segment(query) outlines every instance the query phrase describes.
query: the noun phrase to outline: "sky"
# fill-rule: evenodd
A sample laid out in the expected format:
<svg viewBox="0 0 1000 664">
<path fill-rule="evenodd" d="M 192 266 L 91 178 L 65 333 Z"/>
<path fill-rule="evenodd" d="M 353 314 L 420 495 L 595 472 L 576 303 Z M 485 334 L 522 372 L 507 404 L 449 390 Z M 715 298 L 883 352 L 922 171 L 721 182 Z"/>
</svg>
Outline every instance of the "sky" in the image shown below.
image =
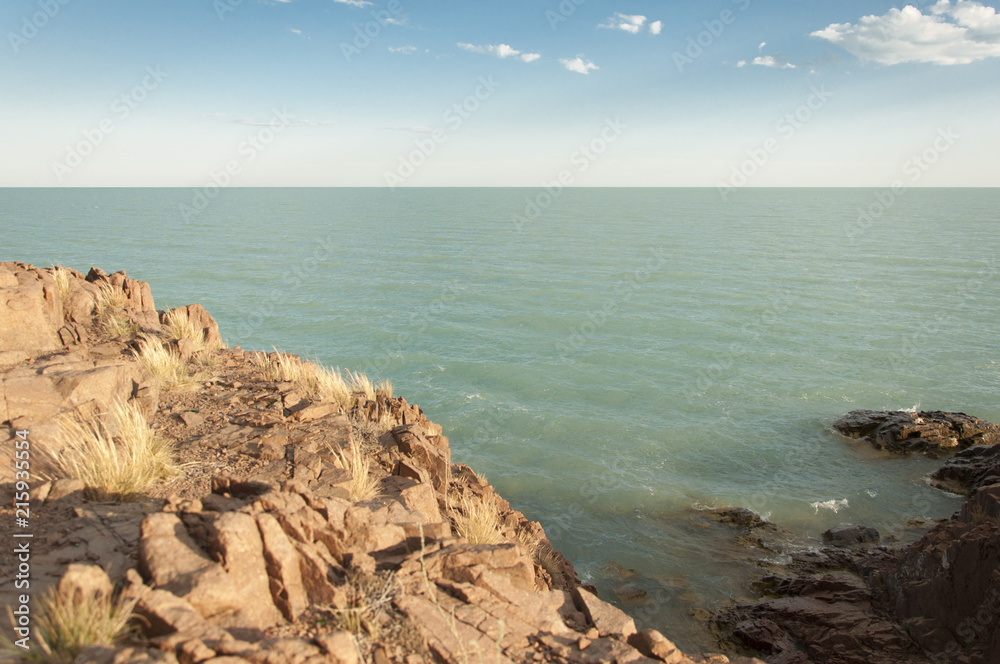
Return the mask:
<svg viewBox="0 0 1000 664">
<path fill-rule="evenodd" d="M 0 187 L 174 186 L 204 188 L 234 186 L 684 186 L 725 188 L 792 186 L 1000 186 L 1000 19 L 995 4 L 966 0 L 915 2 L 864 0 L 712 0 L 695 2 L 570 0 L 437 1 L 433 0 L 4 0 L 0 6 Z"/>
</svg>

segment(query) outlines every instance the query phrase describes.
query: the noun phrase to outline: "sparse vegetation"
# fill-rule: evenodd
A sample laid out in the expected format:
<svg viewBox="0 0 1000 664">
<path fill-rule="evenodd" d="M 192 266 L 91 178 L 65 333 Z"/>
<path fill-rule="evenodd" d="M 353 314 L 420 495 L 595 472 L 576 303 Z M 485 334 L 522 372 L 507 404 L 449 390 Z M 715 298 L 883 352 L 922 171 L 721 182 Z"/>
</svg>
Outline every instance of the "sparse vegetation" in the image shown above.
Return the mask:
<svg viewBox="0 0 1000 664">
<path fill-rule="evenodd" d="M 336 452 L 337 457 L 340 461 L 343 468 L 351 472 L 350 501 L 355 502 L 363 502 L 375 499 L 381 495 L 381 489 L 377 479 L 371 472 L 370 462 L 357 443 L 353 443 L 348 450 L 341 449 Z"/>
<path fill-rule="evenodd" d="M 197 351 L 205 348 L 204 334 L 192 323 L 185 309 L 175 309 L 166 315 L 165 324 L 167 332 L 170 339 L 174 340 L 189 339 L 193 344 L 193 350 Z"/>
<path fill-rule="evenodd" d="M 323 609 L 333 614 L 339 627 L 344 630 L 356 635 L 366 634 L 372 639 L 379 638 L 382 617 L 393 598 L 397 587 L 393 573 L 377 573 L 372 575 L 357 571 L 351 571 L 347 578 L 347 593 L 348 607 L 344 609 L 325 607 Z"/>
<path fill-rule="evenodd" d="M 40 598 L 40 606 L 34 621 L 34 629 L 31 649 L 26 651 L 16 646 L 4 635 L 1 649 L 20 660 L 42 664 L 71 664 L 83 649 L 92 646 L 113 646 L 124 640 L 131 632 L 131 622 L 137 598 L 114 597 L 103 594 L 83 597 L 78 591 L 71 596 L 53 587 Z M 13 623 L 13 616 L 8 606 L 8 614 Z"/>
<path fill-rule="evenodd" d="M 63 302 L 66 303 L 70 298 L 70 271 L 60 266 L 55 266 L 52 271 L 52 275 L 57 289 Z"/>
<path fill-rule="evenodd" d="M 127 300 L 125 292 L 109 282 L 102 282 L 99 286 L 97 301 L 97 311 L 99 323 L 102 331 L 111 338 L 121 338 L 127 341 L 133 340 L 138 332 L 138 324 L 129 317 L 123 309 L 124 305 Z"/>
<path fill-rule="evenodd" d="M 138 342 L 138 350 L 133 352 L 144 368 L 158 380 L 162 388 L 168 390 L 179 390 L 191 388 L 197 380 L 190 375 L 185 364 L 176 353 L 164 347 L 158 339 L 151 337 L 145 337 Z"/>
<path fill-rule="evenodd" d="M 498 544 L 505 541 L 500 529 L 500 517 L 494 500 L 489 496 L 477 497 L 463 496 L 460 502 L 462 511 L 453 513 L 452 520 L 459 535 L 465 538 L 474 544 Z"/>
<path fill-rule="evenodd" d="M 383 381 L 376 385 L 362 373 L 329 368 L 317 363 L 305 362 L 295 357 L 275 351 L 270 356 L 262 353 L 253 357 L 252 364 L 268 380 L 292 382 L 310 398 L 334 401 L 346 409 L 352 408 L 356 401 L 355 394 L 360 393 L 373 401 L 379 393 L 391 397 L 392 387 L 390 381 Z"/>
<path fill-rule="evenodd" d="M 86 422 L 74 417 L 63 418 L 59 442 L 63 448 L 59 455 L 50 459 L 56 477 L 73 478 L 83 481 L 86 495 L 97 500 L 136 500 L 156 482 L 177 476 L 180 472 L 173 458 L 173 449 L 154 434 L 139 406 L 133 402 L 116 403 L 104 418 Z"/>
</svg>

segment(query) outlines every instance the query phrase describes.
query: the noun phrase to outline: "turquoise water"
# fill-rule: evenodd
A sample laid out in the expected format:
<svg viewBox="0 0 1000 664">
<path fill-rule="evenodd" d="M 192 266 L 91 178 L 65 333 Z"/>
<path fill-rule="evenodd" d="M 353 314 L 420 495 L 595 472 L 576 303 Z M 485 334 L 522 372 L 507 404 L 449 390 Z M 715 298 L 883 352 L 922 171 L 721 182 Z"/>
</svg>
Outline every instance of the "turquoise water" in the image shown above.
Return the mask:
<svg viewBox="0 0 1000 664">
<path fill-rule="evenodd" d="M 892 533 L 908 518 L 948 516 L 959 501 L 927 486 L 923 478 L 938 462 L 883 457 L 841 440 L 828 431 L 832 420 L 853 408 L 910 408 L 958 410 L 1000 422 L 998 190 L 910 190 L 878 217 L 858 224 L 858 208 L 878 207 L 876 190 L 742 190 L 723 202 L 715 190 L 571 189 L 548 201 L 537 190 L 485 189 L 368 190 L 362 189 L 234 189 L 221 192 L 201 214 L 186 219 L 177 211 L 191 190 L 0 190 L 0 258 L 87 269 L 94 264 L 151 282 L 159 308 L 199 302 L 216 316 L 227 342 L 247 348 L 287 350 L 384 379 L 446 428 L 455 458 L 483 472 L 513 505 L 544 525 L 553 542 L 607 598 L 615 581 L 608 562 L 639 570 L 652 602 L 629 608 L 642 624 L 655 626 L 693 650 L 712 645 L 687 612 L 743 591 L 731 560 L 742 555 L 696 524 L 702 505 L 745 505 L 810 538 L 839 523 L 866 523 Z M 543 213 L 529 223 L 514 224 L 528 199 L 540 201 Z M 811 503 L 847 499 L 848 507 L 836 513 Z"/>
</svg>

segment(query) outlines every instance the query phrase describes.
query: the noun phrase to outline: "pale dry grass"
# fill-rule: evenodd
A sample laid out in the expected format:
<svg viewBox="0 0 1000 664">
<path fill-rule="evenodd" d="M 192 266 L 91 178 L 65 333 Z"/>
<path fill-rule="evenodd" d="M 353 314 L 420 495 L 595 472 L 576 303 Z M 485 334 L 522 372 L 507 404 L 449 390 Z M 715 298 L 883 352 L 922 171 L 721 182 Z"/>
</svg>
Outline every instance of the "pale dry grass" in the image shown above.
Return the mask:
<svg viewBox="0 0 1000 664">
<path fill-rule="evenodd" d="M 42 664 L 71 664 L 84 649 L 93 646 L 116 646 L 133 631 L 130 624 L 138 598 L 114 597 L 102 594 L 87 597 L 77 592 L 70 595 L 53 587 L 43 594 L 33 616 L 33 629 L 30 649 L 26 651 L 18 647 L 4 634 L 0 642 L 0 649 L 20 660 Z M 13 623 L 13 616 L 8 606 L 8 614 Z"/>
<path fill-rule="evenodd" d="M 144 368 L 158 380 L 162 388 L 171 391 L 188 389 L 194 386 L 197 379 L 190 375 L 185 364 L 176 353 L 166 348 L 157 338 L 147 337 L 140 340 L 138 344 L 138 350 L 133 352 Z"/>
<path fill-rule="evenodd" d="M 134 340 L 139 330 L 139 324 L 134 321 L 126 314 L 122 311 L 112 310 L 107 310 L 101 317 L 100 323 L 102 331 L 109 337 L 113 339 L 118 338 L 128 341 Z"/>
<path fill-rule="evenodd" d="M 495 501 L 490 497 L 463 496 L 460 502 L 462 511 L 453 513 L 452 520 L 458 534 L 473 544 L 499 544 L 505 541 L 500 529 L 500 517 Z"/>
<path fill-rule="evenodd" d="M 357 443 L 352 443 L 348 450 L 342 449 L 336 451 L 336 455 L 344 469 L 351 473 L 350 498 L 352 502 L 364 502 L 377 498 L 382 494 L 378 479 L 372 474 L 370 462 L 368 458 Z"/>
<path fill-rule="evenodd" d="M 66 303 L 70 300 L 70 282 L 71 274 L 69 270 L 60 266 L 55 266 L 52 270 L 52 275 L 57 289 L 63 302 Z"/>
<path fill-rule="evenodd" d="M 50 459 L 54 477 L 79 479 L 84 483 L 87 496 L 99 500 L 135 500 L 141 497 L 154 483 L 175 477 L 181 472 L 175 462 L 172 447 L 155 435 L 138 404 L 131 403 L 116 403 L 105 418 L 86 422 L 74 417 L 63 418 L 59 439 L 62 452 Z"/>
<path fill-rule="evenodd" d="M 97 307 L 99 316 L 110 310 L 118 310 L 123 308 L 127 299 L 123 290 L 115 287 L 112 283 L 105 281 L 98 284 Z"/>
<path fill-rule="evenodd" d="M 376 385 L 362 373 L 329 368 L 318 363 L 306 362 L 292 356 L 276 351 L 269 355 L 261 353 L 254 356 L 251 361 L 266 380 L 293 382 L 308 398 L 335 401 L 347 410 L 351 409 L 356 403 L 355 394 L 364 394 L 366 398 L 374 400 L 377 394 L 392 395 L 392 384 L 388 381 L 382 381 Z"/>
<path fill-rule="evenodd" d="M 174 340 L 189 339 L 193 344 L 193 350 L 197 351 L 206 348 L 203 332 L 195 326 L 184 309 L 177 309 L 168 313 L 165 319 L 165 325 L 167 333 L 170 339 Z"/>
</svg>

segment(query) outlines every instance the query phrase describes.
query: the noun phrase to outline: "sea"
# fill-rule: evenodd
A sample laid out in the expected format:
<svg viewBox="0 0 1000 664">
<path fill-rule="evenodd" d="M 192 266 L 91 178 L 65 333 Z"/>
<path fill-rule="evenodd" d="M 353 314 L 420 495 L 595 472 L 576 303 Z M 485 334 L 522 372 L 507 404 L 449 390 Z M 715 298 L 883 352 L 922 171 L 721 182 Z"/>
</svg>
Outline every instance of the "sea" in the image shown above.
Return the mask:
<svg viewBox="0 0 1000 664">
<path fill-rule="evenodd" d="M 0 189 L 0 259 L 87 270 L 94 265 L 150 282 L 159 309 L 200 302 L 216 317 L 226 342 L 247 349 L 280 350 L 391 381 L 395 390 L 445 428 L 455 460 L 482 473 L 515 508 L 542 524 L 554 545 L 604 597 L 691 651 L 718 650 L 703 621 L 716 606 L 750 596 L 751 559 L 782 556 L 733 543 L 738 531 L 713 525 L 709 509 L 746 506 L 814 548 L 827 528 L 849 524 L 874 525 L 888 541 L 914 539 L 928 520 L 947 518 L 960 506 L 960 498 L 930 487 L 925 479 L 942 461 L 882 454 L 832 433 L 831 422 L 853 409 L 953 410 L 1000 422 L 1000 189 L 741 189 L 722 195 L 714 189 L 230 189 L 207 191 L 184 189 Z"/>
</svg>

